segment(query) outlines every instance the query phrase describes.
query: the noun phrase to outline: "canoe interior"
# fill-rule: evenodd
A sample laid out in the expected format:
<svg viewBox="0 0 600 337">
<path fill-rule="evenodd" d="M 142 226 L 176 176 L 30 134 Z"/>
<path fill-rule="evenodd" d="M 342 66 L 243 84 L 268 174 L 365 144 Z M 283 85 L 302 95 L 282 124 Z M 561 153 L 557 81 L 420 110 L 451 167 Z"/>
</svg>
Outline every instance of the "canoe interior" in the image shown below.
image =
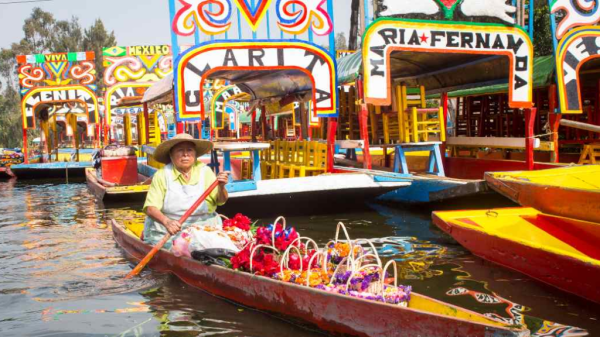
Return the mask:
<svg viewBox="0 0 600 337">
<path fill-rule="evenodd" d="M 146 195 L 150 185 L 138 185 L 122 186 L 106 187 L 99 182 L 97 178 L 97 171 L 93 168 L 86 168 L 86 179 L 88 186 L 96 196 L 99 199 L 106 203 L 132 202 L 141 201 L 145 200 Z M 144 183 L 148 178 L 138 173 L 138 183 Z"/>
<path fill-rule="evenodd" d="M 564 188 L 592 191 L 600 192 L 600 165 L 588 165 L 586 166 L 577 166 L 535 171 L 511 172 L 502 172 L 488 173 L 490 178 L 505 181 L 527 183 Z"/>
<path fill-rule="evenodd" d="M 519 329 L 491 319 L 477 313 L 438 301 L 428 297 L 414 293 L 412 294 L 408 309 L 324 292 L 315 289 L 289 284 L 263 277 L 233 271 L 220 267 L 207 267 L 193 260 L 177 258 L 163 250 L 154 259 L 167 258 L 172 258 L 186 265 L 186 270 L 205 269 L 213 270 L 215 275 L 225 272 L 242 278 L 262 289 L 269 285 L 283 286 L 293 292 L 299 289 L 304 293 L 309 293 L 307 299 L 315 296 L 331 297 L 330 303 L 335 300 L 349 301 L 364 313 L 369 312 L 369 308 L 382 308 L 392 316 L 397 313 L 401 317 L 403 312 L 409 312 L 420 316 L 422 324 L 428 324 L 427 318 L 434 318 L 444 317 L 460 324 L 467 322 L 480 327 L 485 326 L 485 331 L 497 329 L 502 333 L 493 336 L 528 336 L 527 330 Z M 123 226 L 113 220 L 112 225 L 116 239 L 127 252 L 138 260 L 152 248 L 139 240 L 139 234 L 144 225 L 137 223 L 127 223 Z M 179 274 L 177 266 L 166 266 L 167 271 L 172 271 L 185 282 L 195 286 L 186 276 Z M 280 306 L 280 310 L 274 312 L 280 314 L 293 315 L 293 310 L 286 309 L 285 306 Z M 232 297 L 221 294 L 213 294 L 247 305 L 244 301 L 238 301 Z M 253 293 L 253 300 L 261 303 L 260 294 Z M 154 266 L 165 266 L 163 262 L 156 260 Z M 336 322 L 334 326 L 343 330 Z M 142 252 L 134 253 L 142 247 Z M 283 294 L 284 298 L 293 297 Z M 129 248 L 126 242 L 131 241 Z M 304 318 L 296 316 L 296 320 Z M 315 297 L 313 301 L 319 301 Z M 309 320 L 308 323 L 316 323 Z"/>
</svg>

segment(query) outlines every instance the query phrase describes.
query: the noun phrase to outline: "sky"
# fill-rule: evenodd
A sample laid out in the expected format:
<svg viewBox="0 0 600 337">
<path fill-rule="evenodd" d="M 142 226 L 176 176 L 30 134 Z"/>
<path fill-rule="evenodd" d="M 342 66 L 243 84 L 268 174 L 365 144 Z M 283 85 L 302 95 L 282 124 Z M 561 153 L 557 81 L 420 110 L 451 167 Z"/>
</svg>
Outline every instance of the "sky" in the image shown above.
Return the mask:
<svg viewBox="0 0 600 337">
<path fill-rule="evenodd" d="M 45 2 L 6 4 L 8 2 L 32 1 L 30 0 L 0 0 L 0 44 L 0 48 L 6 48 L 24 37 L 22 27 L 25 19 L 29 17 L 34 7 L 39 7 L 48 12 L 52 13 L 57 20 L 67 20 L 74 16 L 78 17 L 82 27 L 88 27 L 98 18 L 102 19 L 108 31 L 114 31 L 119 46 L 171 44 L 168 4 L 168 0 L 53 0 Z M 334 0 L 335 12 L 335 32 L 344 32 L 348 38 L 351 0 Z M 279 31 L 276 27 L 276 16 L 273 9 L 269 12 L 270 18 L 271 34 L 275 37 L 280 37 Z M 230 31 L 230 37 L 237 36 L 237 20 L 234 15 L 232 20 L 234 24 Z M 266 24 L 264 20 L 258 33 L 258 38 L 266 38 Z M 244 38 L 251 38 L 251 31 L 244 22 L 242 29 Z M 315 40 L 319 44 L 328 44 L 326 38 L 319 38 Z M 193 39 L 182 39 L 179 44 L 191 44 Z M 276 4 L 274 0 L 271 9 Z M 303 38 L 308 39 L 305 33 Z M 204 36 L 203 40 L 209 39 Z"/>
</svg>

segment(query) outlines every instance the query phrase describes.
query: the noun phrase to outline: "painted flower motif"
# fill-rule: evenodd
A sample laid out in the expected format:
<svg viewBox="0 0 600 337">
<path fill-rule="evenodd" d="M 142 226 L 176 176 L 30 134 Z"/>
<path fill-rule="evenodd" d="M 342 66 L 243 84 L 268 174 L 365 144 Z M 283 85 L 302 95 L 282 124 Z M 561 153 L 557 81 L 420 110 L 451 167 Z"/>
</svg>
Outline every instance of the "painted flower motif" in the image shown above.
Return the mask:
<svg viewBox="0 0 600 337">
<path fill-rule="evenodd" d="M 305 33 L 310 27 L 316 35 L 322 36 L 330 34 L 333 29 L 333 25 L 330 16 L 326 10 L 327 0 L 278 0 L 276 5 L 277 11 L 277 15 L 279 20 L 278 25 L 282 31 L 295 35 Z"/>
<path fill-rule="evenodd" d="M 179 35 L 188 36 L 194 34 L 196 27 L 206 34 L 211 35 L 217 35 L 225 32 L 230 29 L 231 24 L 230 20 L 232 13 L 232 6 L 230 0 L 179 0 L 182 7 L 177 13 L 173 22 L 173 31 Z"/>
</svg>

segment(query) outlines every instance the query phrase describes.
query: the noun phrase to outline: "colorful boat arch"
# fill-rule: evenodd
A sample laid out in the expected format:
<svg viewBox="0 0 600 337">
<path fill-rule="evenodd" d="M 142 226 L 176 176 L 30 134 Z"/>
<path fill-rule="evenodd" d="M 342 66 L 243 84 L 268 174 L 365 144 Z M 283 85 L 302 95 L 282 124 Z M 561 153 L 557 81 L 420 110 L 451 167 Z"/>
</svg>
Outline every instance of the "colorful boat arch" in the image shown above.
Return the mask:
<svg viewBox="0 0 600 337">
<path fill-rule="evenodd" d="M 105 96 L 106 117 L 107 125 L 110 125 L 112 121 L 113 106 L 117 104 L 120 99 L 127 97 L 136 97 L 143 96 L 146 90 L 154 84 L 153 82 L 145 83 L 134 83 L 129 82 L 125 83 L 120 83 L 113 86 L 107 89 Z"/>
<path fill-rule="evenodd" d="M 597 45 L 597 41 L 600 37 L 600 27 L 592 26 L 585 26 L 570 31 L 559 43 L 556 55 L 556 70 L 558 81 L 558 89 L 560 100 L 560 112 L 564 114 L 583 114 L 580 84 L 580 69 L 582 65 L 591 60 L 596 58 L 600 58 L 600 46 Z"/>
<path fill-rule="evenodd" d="M 23 129 L 35 128 L 35 109 L 41 104 L 50 104 L 70 102 L 79 102 L 85 109 L 88 123 L 93 124 L 99 122 L 98 107 L 98 102 L 95 93 L 86 86 L 75 85 L 75 86 L 40 87 L 32 89 L 23 96 L 22 101 L 23 123 Z"/>
<path fill-rule="evenodd" d="M 218 130 L 223 129 L 225 125 L 225 117 L 226 107 L 229 106 L 237 113 L 239 113 L 239 108 L 229 102 L 239 99 L 242 99 L 247 101 L 252 98 L 252 94 L 243 86 L 231 85 L 223 88 L 214 94 L 211 101 L 211 127 Z"/>
<path fill-rule="evenodd" d="M 425 21 L 383 18 L 376 21 L 368 27 L 364 37 L 363 55 L 365 92 L 365 102 L 377 105 L 390 105 L 392 100 L 391 83 L 390 55 L 394 51 L 491 55 L 504 55 L 510 59 L 509 98 L 509 105 L 513 108 L 532 108 L 533 72 L 533 46 L 529 36 L 521 27 L 509 27 L 497 24 L 430 21 Z"/>
<path fill-rule="evenodd" d="M 204 43 L 182 54 L 177 60 L 175 75 L 176 110 L 179 121 L 187 121 L 204 119 L 206 109 L 202 103 L 202 88 L 212 73 L 219 71 L 250 71 L 298 70 L 307 75 L 312 83 L 312 100 L 319 117 L 337 117 L 337 95 L 336 62 L 325 50 L 318 46 L 306 42 L 294 41 L 244 40 L 240 41 L 217 41 Z"/>
</svg>

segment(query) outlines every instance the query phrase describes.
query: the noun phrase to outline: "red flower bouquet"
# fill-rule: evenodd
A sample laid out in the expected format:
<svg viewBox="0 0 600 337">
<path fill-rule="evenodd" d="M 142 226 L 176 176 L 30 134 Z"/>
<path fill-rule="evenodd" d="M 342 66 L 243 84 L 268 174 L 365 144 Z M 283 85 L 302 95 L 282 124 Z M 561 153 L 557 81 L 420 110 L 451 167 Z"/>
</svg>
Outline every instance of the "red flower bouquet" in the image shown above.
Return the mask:
<svg viewBox="0 0 600 337">
<path fill-rule="evenodd" d="M 246 271 L 249 272 L 251 271 L 255 274 L 270 277 L 280 271 L 280 265 L 275 254 L 266 252 L 265 250 L 260 248 L 255 251 L 252 260 L 252 269 L 250 262 L 251 258 L 250 256 L 255 246 L 249 245 L 233 257 L 231 261 L 233 269 Z"/>
<path fill-rule="evenodd" d="M 234 227 L 245 231 L 249 231 L 251 228 L 251 219 L 239 213 L 235 215 L 235 217 L 231 219 L 227 219 L 223 221 L 223 228 L 225 229 Z"/>
</svg>

